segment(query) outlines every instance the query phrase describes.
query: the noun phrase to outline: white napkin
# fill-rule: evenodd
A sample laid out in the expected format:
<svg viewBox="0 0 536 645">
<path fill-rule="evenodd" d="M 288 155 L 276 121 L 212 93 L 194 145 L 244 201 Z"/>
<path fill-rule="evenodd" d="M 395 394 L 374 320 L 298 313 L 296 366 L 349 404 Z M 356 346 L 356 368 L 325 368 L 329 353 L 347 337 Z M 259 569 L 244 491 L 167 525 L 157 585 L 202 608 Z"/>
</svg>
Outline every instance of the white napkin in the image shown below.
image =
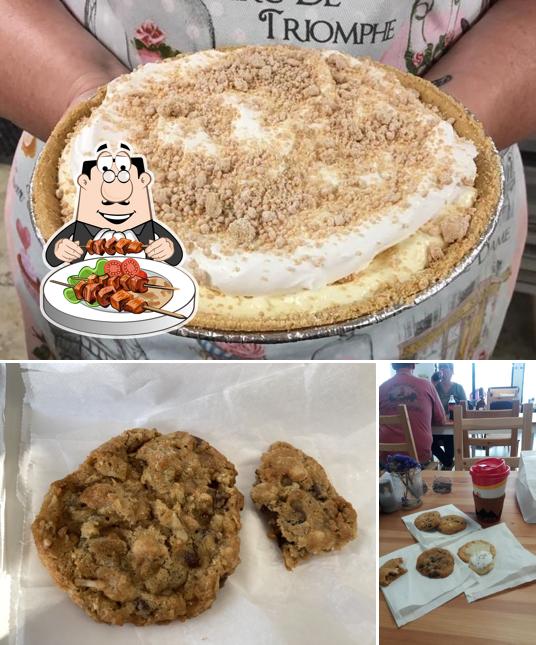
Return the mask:
<svg viewBox="0 0 536 645">
<path fill-rule="evenodd" d="M 518 586 L 536 579 L 536 556 L 523 547 L 504 523 L 496 525 L 473 533 L 467 538 L 460 539 L 449 546 L 449 550 L 455 552 L 467 542 L 475 540 L 484 540 L 494 545 L 496 549 L 495 566 L 490 572 L 482 576 L 477 574 L 475 580 L 468 581 L 465 592 L 468 601 L 471 602 L 506 589 Z M 466 568 L 470 569 L 468 564 L 463 564 Z"/>
<path fill-rule="evenodd" d="M 432 579 L 421 575 L 416 569 L 416 562 L 419 555 L 426 549 L 417 543 L 380 557 L 379 563 L 380 567 L 388 560 L 399 557 L 403 558 L 407 573 L 403 575 L 386 587 L 381 587 L 390 610 L 396 623 L 399 627 L 419 618 L 459 595 L 469 583 L 477 575 L 458 558 L 456 551 L 451 548 L 446 547 L 453 555 L 455 562 L 453 571 L 447 578 Z"/>
<path fill-rule="evenodd" d="M 469 534 L 481 529 L 480 525 L 466 514 L 460 510 L 455 505 L 450 504 L 431 509 L 425 511 L 421 510 L 413 514 L 404 516 L 402 519 L 408 530 L 419 543 L 429 548 L 433 546 L 442 547 L 456 541 L 461 538 L 466 538 Z M 423 513 L 437 511 L 442 517 L 448 515 L 460 515 L 466 520 L 467 524 L 466 528 L 462 531 L 452 535 L 445 535 L 436 530 L 428 532 L 418 530 L 415 526 L 414 522 L 417 517 Z"/>
</svg>

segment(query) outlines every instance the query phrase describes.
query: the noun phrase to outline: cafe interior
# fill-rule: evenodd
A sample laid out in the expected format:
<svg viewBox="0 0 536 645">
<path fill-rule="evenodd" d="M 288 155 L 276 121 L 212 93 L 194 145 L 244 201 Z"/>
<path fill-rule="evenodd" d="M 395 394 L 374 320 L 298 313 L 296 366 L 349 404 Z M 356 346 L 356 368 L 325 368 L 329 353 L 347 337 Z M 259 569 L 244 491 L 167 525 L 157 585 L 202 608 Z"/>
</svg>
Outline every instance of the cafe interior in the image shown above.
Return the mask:
<svg viewBox="0 0 536 645">
<path fill-rule="evenodd" d="M 380 643 L 481 642 L 483 623 L 490 643 L 535 643 L 536 571 L 536 458 L 534 401 L 536 397 L 536 361 L 522 362 L 492 361 L 455 361 L 451 363 L 416 363 L 412 372 L 397 365 L 397 377 L 391 363 L 378 364 L 380 447 L 379 507 L 380 595 Z"/>
<path fill-rule="evenodd" d="M 453 361 L 449 363 L 428 362 L 415 364 L 413 375 L 427 380 L 436 385 L 442 374 L 441 366 L 452 365 L 451 383 L 460 385 L 465 395 L 463 399 L 457 396 L 445 409 L 446 423 L 440 426 L 432 425 L 433 438 L 453 437 L 456 446 L 456 436 L 460 437 L 459 445 L 455 449 L 456 460 L 453 469 L 461 470 L 470 464 L 468 460 L 486 456 L 507 458 L 515 467 L 521 450 L 536 449 L 536 362 L 492 361 Z M 378 384 L 380 384 L 396 374 L 390 362 L 377 362 Z M 520 428 L 500 428 L 498 418 L 519 417 Z M 407 434 L 411 435 L 411 421 L 403 406 L 400 410 L 400 423 L 408 422 Z M 430 468 L 444 469 L 442 465 L 434 455 Z M 459 418 L 454 409 L 458 404 L 461 408 Z M 486 441 L 475 442 L 475 437 Z M 525 426 L 521 423 L 524 415 Z"/>
</svg>

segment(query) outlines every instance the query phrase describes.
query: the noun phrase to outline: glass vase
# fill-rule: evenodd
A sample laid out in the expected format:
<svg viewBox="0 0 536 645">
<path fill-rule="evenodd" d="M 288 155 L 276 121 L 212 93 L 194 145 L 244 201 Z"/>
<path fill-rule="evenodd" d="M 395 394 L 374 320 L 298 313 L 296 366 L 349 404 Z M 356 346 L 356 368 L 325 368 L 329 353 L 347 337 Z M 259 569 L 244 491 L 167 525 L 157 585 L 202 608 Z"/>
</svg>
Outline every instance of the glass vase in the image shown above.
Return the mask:
<svg viewBox="0 0 536 645">
<path fill-rule="evenodd" d="M 402 503 L 402 509 L 409 509 L 416 508 L 422 504 L 422 497 L 424 493 L 423 488 L 422 472 L 420 467 L 415 467 L 405 472 L 399 472 L 395 475 L 400 479 L 403 488 Z"/>
</svg>

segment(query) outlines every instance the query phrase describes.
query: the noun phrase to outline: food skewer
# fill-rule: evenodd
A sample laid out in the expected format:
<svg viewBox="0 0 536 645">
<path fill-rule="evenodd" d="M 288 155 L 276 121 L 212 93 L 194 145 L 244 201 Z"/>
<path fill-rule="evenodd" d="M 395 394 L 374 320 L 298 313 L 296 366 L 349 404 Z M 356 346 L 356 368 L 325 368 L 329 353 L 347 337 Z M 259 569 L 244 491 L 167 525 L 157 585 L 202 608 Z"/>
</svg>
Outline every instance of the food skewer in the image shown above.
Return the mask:
<svg viewBox="0 0 536 645">
<path fill-rule="evenodd" d="M 144 279 L 137 276 L 132 276 L 125 273 L 119 276 L 110 276 L 105 273 L 104 276 L 97 276 L 100 278 L 106 276 L 106 284 L 111 284 L 111 286 L 114 286 L 112 280 L 118 279 L 121 286 L 128 291 L 134 291 L 137 293 L 145 293 L 145 291 L 141 291 L 137 288 L 133 289 L 129 286 L 131 285 L 130 278 L 135 278 L 139 281 Z M 162 285 L 156 284 L 152 284 L 149 282 L 142 282 L 143 286 L 149 289 L 164 289 L 164 291 L 180 291 L 179 287 L 167 287 Z M 84 278 L 80 278 L 80 280 L 84 280 Z"/>
<path fill-rule="evenodd" d="M 92 255 L 114 255 L 116 254 L 125 255 L 129 253 L 138 253 L 148 246 L 137 240 L 131 240 L 127 238 L 117 238 L 113 237 L 108 239 L 91 239 L 86 243 L 85 248 L 87 252 Z"/>
<path fill-rule="evenodd" d="M 140 314 L 147 310 L 156 312 L 183 320 L 188 319 L 184 315 L 164 309 L 148 305 L 144 299 L 138 296 L 133 297 L 131 293 L 121 288 L 116 290 L 113 286 L 104 284 L 96 280 L 87 283 L 75 293 L 79 299 L 92 304 L 96 302 L 101 306 L 105 308 L 111 306 L 118 311 L 125 311 L 129 313 Z M 50 280 L 52 283 L 69 288 L 74 288 L 70 284 L 54 280 Z"/>
<path fill-rule="evenodd" d="M 53 283 L 60 284 L 64 286 L 73 288 L 76 294 L 77 288 L 81 289 L 88 284 L 99 284 L 102 286 L 109 286 L 115 289 L 121 288 L 138 293 L 145 293 L 149 287 L 169 291 L 179 291 L 180 288 L 158 285 L 144 282 L 142 277 L 136 276 L 130 276 L 126 274 L 119 276 L 109 276 L 106 274 L 102 276 L 98 276 L 93 274 L 87 278 L 78 278 L 78 283 L 74 285 L 60 282 L 52 280 Z"/>
<path fill-rule="evenodd" d="M 151 306 L 146 303 L 145 306 L 145 310 L 147 310 L 164 314 L 173 317 L 183 320 L 185 320 L 186 316 L 167 310 Z"/>
</svg>

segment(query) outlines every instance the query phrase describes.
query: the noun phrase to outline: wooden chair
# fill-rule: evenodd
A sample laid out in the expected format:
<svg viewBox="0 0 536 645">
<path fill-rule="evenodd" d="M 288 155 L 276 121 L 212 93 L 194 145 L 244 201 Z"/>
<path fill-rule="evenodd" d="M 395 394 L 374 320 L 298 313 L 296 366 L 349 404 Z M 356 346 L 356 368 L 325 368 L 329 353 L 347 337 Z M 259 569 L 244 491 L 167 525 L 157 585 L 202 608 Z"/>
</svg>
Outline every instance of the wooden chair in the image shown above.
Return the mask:
<svg viewBox="0 0 536 645">
<path fill-rule="evenodd" d="M 479 418 L 518 417 L 520 413 L 520 400 L 512 400 L 512 407 L 503 409 L 495 410 L 484 409 L 478 410 L 468 410 L 466 400 L 459 403 L 463 410 L 462 418 Z M 509 430 L 511 431 L 503 434 L 493 433 L 493 439 L 509 439 L 510 443 L 498 444 L 501 445 L 510 445 L 511 451 L 511 456 L 516 456 L 517 454 L 517 431 Z M 489 456 L 490 445 L 485 445 L 485 441 L 480 443 L 471 445 L 471 457 L 475 457 L 475 450 L 479 448 L 484 449 L 486 457 Z M 486 433 L 474 433 L 474 437 L 478 437 L 487 438 Z M 516 444 L 514 448 L 513 440 Z"/>
<path fill-rule="evenodd" d="M 398 414 L 394 415 L 379 415 L 379 425 L 399 426 L 402 430 L 404 435 L 404 442 L 398 443 L 379 443 L 379 452 L 403 452 L 408 454 L 417 461 L 419 461 L 414 441 L 409 417 L 406 405 L 398 405 Z"/>
<path fill-rule="evenodd" d="M 505 458 L 505 462 L 512 468 L 517 468 L 519 464 L 518 445 L 518 430 L 522 430 L 521 450 L 530 450 L 532 446 L 532 422 L 533 404 L 523 404 L 523 416 L 505 416 L 505 412 L 511 414 L 511 410 L 481 411 L 465 411 L 465 417 L 462 406 L 454 406 L 454 436 L 455 458 L 455 470 L 466 470 L 480 458 L 469 457 L 469 449 L 473 446 L 483 447 L 502 446 L 510 448 L 510 456 Z M 485 433 L 495 430 L 503 430 L 506 428 L 510 430 L 509 434 L 496 437 L 469 436 L 472 433 Z"/>
</svg>

